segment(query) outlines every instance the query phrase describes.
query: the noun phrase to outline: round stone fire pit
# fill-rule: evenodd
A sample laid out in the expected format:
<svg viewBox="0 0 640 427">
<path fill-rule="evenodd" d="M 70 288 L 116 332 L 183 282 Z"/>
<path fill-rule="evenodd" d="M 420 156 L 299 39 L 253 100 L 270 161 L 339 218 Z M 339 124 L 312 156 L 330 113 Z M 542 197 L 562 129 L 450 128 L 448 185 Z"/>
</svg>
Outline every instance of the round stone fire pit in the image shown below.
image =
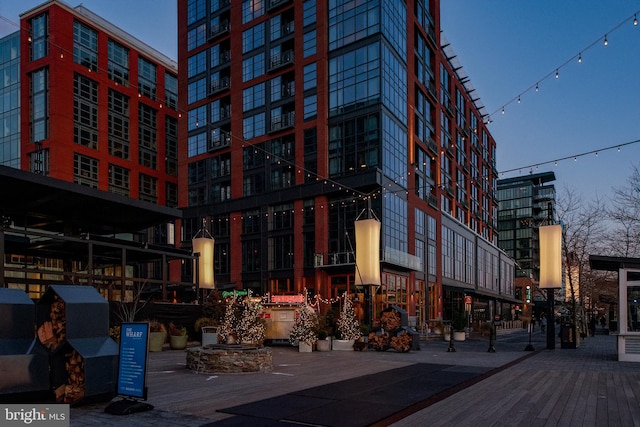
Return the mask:
<svg viewBox="0 0 640 427">
<path fill-rule="evenodd" d="M 273 368 L 273 361 L 271 349 L 266 347 L 260 347 L 242 344 L 217 344 L 198 347 L 187 348 L 186 361 L 187 368 L 195 371 L 199 373 L 231 373 L 254 372 L 270 372 Z"/>
</svg>

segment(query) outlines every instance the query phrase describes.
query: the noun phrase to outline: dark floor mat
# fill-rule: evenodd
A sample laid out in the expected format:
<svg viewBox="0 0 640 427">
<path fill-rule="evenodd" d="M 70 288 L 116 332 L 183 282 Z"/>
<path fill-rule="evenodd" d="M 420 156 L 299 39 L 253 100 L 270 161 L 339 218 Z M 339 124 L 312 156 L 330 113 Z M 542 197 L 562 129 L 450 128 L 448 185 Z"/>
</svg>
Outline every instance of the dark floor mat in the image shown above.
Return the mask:
<svg viewBox="0 0 640 427">
<path fill-rule="evenodd" d="M 415 364 L 403 367 L 311 388 L 260 401 L 219 410 L 221 412 L 237 415 L 214 425 L 235 426 L 249 425 L 280 426 L 298 424 L 321 426 L 355 427 L 366 426 L 388 418 L 410 407 L 435 398 L 440 394 L 488 372 L 490 368 L 466 367 L 432 364 Z"/>
</svg>

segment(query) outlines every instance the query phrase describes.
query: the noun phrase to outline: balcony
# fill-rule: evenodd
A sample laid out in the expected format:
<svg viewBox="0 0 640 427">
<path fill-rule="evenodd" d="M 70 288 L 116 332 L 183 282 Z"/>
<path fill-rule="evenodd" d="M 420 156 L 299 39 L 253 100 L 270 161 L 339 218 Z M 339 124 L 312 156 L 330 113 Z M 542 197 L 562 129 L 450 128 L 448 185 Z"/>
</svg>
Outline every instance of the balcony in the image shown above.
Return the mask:
<svg viewBox="0 0 640 427">
<path fill-rule="evenodd" d="M 354 252 L 335 252 L 333 253 L 329 253 L 325 258 L 324 254 L 314 254 L 314 267 L 333 266 L 355 265 L 355 256 Z"/>
<path fill-rule="evenodd" d="M 423 271 L 423 264 L 421 260 L 415 256 L 398 250 L 390 247 L 385 247 L 383 252 L 382 261 L 399 266 L 412 270 L 419 271 Z"/>
<path fill-rule="evenodd" d="M 209 30 L 209 35 L 208 40 L 210 41 L 225 34 L 229 33 L 230 29 L 230 24 L 228 20 L 223 21 L 215 24 L 212 24 Z"/>
<path fill-rule="evenodd" d="M 429 149 L 434 154 L 437 156 L 439 154 L 438 152 L 438 148 L 437 144 L 431 135 L 428 138 L 427 136 L 426 144 Z"/>
<path fill-rule="evenodd" d="M 438 200 L 437 196 L 433 195 L 434 194 L 429 194 L 428 199 L 428 204 L 433 207 L 437 209 L 438 207 Z"/>
<path fill-rule="evenodd" d="M 282 85 L 281 97 L 284 99 L 285 98 L 289 98 L 295 96 L 295 82 L 290 82 Z"/>
<path fill-rule="evenodd" d="M 289 50 L 284 52 L 274 55 L 270 58 L 269 69 L 268 71 L 273 71 L 282 67 L 293 63 L 294 59 L 294 50 Z"/>
<path fill-rule="evenodd" d="M 209 96 L 211 96 L 217 93 L 221 92 L 230 88 L 230 78 L 228 77 L 224 77 L 220 79 L 213 81 L 210 86 L 209 91 Z"/>
<path fill-rule="evenodd" d="M 292 112 L 285 113 L 279 116 L 272 117 L 269 130 L 270 133 L 276 132 L 285 129 L 294 127 L 295 123 L 295 111 L 290 111 Z"/>
<path fill-rule="evenodd" d="M 209 152 L 217 150 L 231 146 L 231 134 L 219 128 L 213 130 L 211 134 L 211 139 L 209 143 L 207 148 Z"/>
</svg>

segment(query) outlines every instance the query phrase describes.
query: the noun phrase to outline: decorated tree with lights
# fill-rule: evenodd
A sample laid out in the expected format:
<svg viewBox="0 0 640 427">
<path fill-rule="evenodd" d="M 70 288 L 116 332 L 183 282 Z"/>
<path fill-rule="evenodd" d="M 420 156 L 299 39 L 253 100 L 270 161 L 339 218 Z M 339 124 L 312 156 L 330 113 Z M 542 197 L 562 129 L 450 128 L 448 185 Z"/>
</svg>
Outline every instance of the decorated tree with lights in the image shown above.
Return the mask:
<svg viewBox="0 0 640 427">
<path fill-rule="evenodd" d="M 237 311 L 238 302 L 236 298 L 232 297 L 227 300 L 226 305 L 225 313 L 223 321 L 219 331 L 219 334 L 223 341 L 225 341 L 231 336 L 237 338 L 237 334 L 238 318 L 236 313 Z"/>
<path fill-rule="evenodd" d="M 313 308 L 306 303 L 301 306 L 298 312 L 298 316 L 291 330 L 289 340 L 292 345 L 296 345 L 297 342 L 303 342 L 309 345 L 311 345 L 317 341 L 317 333 L 319 325 L 319 320 L 317 314 Z"/>
<path fill-rule="evenodd" d="M 264 320 L 260 316 L 261 307 L 259 301 L 254 301 L 251 297 L 250 291 L 247 297 L 242 304 L 242 313 L 238 322 L 236 329 L 239 341 L 255 343 L 261 345 L 265 339 L 266 327 Z"/>
<path fill-rule="evenodd" d="M 359 320 L 357 319 L 352 302 L 348 295 L 345 294 L 343 306 L 339 319 L 337 321 L 337 327 L 341 339 L 346 340 L 356 340 L 361 337 Z"/>
</svg>

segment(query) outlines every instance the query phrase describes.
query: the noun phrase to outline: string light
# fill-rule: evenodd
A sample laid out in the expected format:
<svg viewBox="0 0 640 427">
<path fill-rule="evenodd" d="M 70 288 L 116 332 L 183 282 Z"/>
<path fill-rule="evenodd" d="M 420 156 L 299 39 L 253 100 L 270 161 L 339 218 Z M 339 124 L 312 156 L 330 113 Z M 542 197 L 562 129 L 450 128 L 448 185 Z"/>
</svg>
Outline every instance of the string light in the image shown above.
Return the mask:
<svg viewBox="0 0 640 427">
<path fill-rule="evenodd" d="M 616 149 L 619 153 L 622 147 L 635 144 L 640 143 L 640 139 L 635 140 L 621 144 L 611 146 L 577 154 L 572 155 L 560 158 L 554 160 L 546 161 L 526 166 L 520 166 L 520 167 L 502 171 L 498 174 L 505 174 L 517 171 L 521 173 L 523 169 L 530 169 L 539 167 L 539 166 L 553 163 L 557 166 L 558 162 L 565 160 L 574 159 L 576 162 L 578 158 L 589 155 L 594 154 L 598 156 L 599 151 L 600 152 Z"/>
<path fill-rule="evenodd" d="M 548 73 L 536 82 L 535 85 L 532 85 L 503 105 L 501 108 L 503 108 L 516 101 L 520 103 L 522 94 L 523 95 L 531 90 L 539 91 L 539 84 L 543 81 L 552 76 L 552 75 L 559 79 L 559 70 L 577 58 L 577 62 L 582 63 L 582 53 L 597 45 L 603 41 L 606 47 L 608 44 L 608 35 L 614 32 L 624 25 L 628 25 L 627 23 L 631 16 L 628 16 L 602 36 L 599 37 L 559 66 L 555 67 L 552 71 Z M 637 15 L 640 11 L 638 11 L 633 14 L 633 24 L 637 26 Z M 496 114 L 499 110 L 488 114 Z"/>
</svg>

